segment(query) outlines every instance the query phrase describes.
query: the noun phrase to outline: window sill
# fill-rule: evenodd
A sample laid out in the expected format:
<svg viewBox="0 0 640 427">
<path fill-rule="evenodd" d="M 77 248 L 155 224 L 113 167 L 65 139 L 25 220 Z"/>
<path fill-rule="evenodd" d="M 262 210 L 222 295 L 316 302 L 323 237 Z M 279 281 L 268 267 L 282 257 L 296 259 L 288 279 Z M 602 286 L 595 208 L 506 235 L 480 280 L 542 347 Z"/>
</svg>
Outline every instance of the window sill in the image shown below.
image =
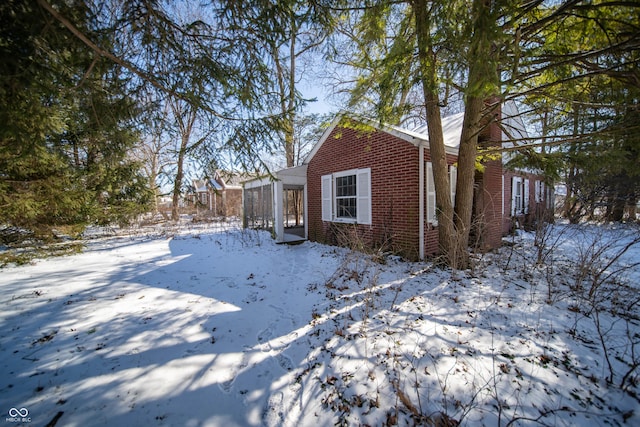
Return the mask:
<svg viewBox="0 0 640 427">
<path fill-rule="evenodd" d="M 356 224 L 357 222 L 357 220 L 352 218 L 334 218 L 331 222 L 339 223 Z"/>
</svg>

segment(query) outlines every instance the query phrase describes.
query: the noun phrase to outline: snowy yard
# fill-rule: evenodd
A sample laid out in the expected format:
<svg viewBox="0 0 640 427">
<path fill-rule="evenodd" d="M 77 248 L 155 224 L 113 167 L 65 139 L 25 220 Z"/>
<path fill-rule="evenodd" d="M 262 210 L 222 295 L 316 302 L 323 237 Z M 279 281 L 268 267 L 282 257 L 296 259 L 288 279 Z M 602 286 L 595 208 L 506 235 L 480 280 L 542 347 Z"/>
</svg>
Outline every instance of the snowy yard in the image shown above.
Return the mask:
<svg viewBox="0 0 640 427">
<path fill-rule="evenodd" d="M 84 253 L 0 270 L 1 327 L 0 332 L 0 407 L 7 425 L 16 425 L 26 410 L 32 425 L 85 426 L 198 426 L 457 425 L 630 425 L 640 425 L 640 334 L 638 289 L 628 288 L 640 284 L 640 244 L 633 245 L 609 267 L 604 261 L 640 233 L 637 227 L 559 226 L 546 233 L 539 252 L 532 233 L 514 237 L 501 251 L 478 258 L 472 271 L 453 272 L 422 263 L 408 263 L 391 256 L 382 264 L 362 254 L 309 242 L 294 246 L 276 245 L 266 232 L 189 229 L 170 235 L 137 235 L 89 239 Z"/>
</svg>

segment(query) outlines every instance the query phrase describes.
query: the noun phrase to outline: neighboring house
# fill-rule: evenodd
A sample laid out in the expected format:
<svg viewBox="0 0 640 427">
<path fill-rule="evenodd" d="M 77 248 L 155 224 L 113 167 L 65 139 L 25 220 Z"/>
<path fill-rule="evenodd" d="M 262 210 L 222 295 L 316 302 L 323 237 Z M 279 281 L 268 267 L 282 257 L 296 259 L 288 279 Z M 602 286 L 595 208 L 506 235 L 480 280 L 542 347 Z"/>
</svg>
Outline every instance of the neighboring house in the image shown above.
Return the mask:
<svg viewBox="0 0 640 427">
<path fill-rule="evenodd" d="M 215 216 L 219 216 L 230 217 L 235 216 L 240 217 L 242 214 L 242 186 L 238 178 L 234 175 L 218 171 L 216 171 L 214 177 L 210 179 L 193 180 L 193 201 L 197 207 L 203 208 L 210 212 Z"/>
<path fill-rule="evenodd" d="M 374 247 L 383 246 L 412 259 L 435 254 L 438 248 L 438 237 L 433 176 L 431 158 L 425 129 L 407 130 L 341 114 L 334 120 L 311 151 L 302 166 L 277 172 L 272 179 L 255 180 L 245 184 L 245 214 L 247 210 L 247 192 L 260 188 L 262 202 L 274 207 L 265 217 L 270 216 L 271 220 L 262 222 L 272 229 L 278 241 L 290 241 L 283 215 L 286 203 L 286 191 L 289 187 L 301 190 L 304 196 L 304 229 L 301 238 L 335 244 L 364 244 Z M 538 206 L 548 206 L 549 194 L 540 177 L 531 171 L 505 171 L 502 159 L 485 162 L 483 173 L 477 172 L 474 199 L 474 238 L 481 250 L 500 246 L 503 237 L 512 227 L 534 221 L 535 214 L 542 213 Z M 463 114 L 443 118 L 443 128 L 451 185 L 451 198 L 455 199 L 456 166 Z M 504 128 L 519 126 L 512 118 L 510 123 L 492 123 L 479 137 L 483 144 L 502 144 Z M 518 131 L 524 135 L 524 125 Z"/>
</svg>

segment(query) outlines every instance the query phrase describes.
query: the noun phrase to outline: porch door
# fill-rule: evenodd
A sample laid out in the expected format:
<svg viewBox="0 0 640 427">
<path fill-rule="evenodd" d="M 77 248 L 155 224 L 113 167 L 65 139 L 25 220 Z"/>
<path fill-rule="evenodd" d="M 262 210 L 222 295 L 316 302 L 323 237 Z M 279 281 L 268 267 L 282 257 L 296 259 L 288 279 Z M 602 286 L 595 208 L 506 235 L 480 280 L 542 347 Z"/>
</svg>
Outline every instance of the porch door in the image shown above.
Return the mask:
<svg viewBox="0 0 640 427">
<path fill-rule="evenodd" d="M 294 235 L 305 239 L 304 206 L 304 187 L 300 186 L 295 187 L 285 187 L 283 193 L 283 224 L 285 233 Z"/>
</svg>

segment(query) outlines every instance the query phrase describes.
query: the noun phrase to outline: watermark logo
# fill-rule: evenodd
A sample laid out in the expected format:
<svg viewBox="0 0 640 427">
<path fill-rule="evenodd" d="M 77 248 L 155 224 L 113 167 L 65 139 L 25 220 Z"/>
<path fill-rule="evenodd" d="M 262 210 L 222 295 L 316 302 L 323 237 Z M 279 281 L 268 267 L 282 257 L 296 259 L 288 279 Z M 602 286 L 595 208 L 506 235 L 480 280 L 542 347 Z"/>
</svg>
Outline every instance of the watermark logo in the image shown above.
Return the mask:
<svg viewBox="0 0 640 427">
<path fill-rule="evenodd" d="M 23 407 L 19 408 L 12 407 L 8 412 L 8 417 L 4 420 L 7 422 L 18 423 L 16 422 L 25 423 L 31 423 L 31 417 L 28 417 L 29 413 L 28 409 Z"/>
</svg>

